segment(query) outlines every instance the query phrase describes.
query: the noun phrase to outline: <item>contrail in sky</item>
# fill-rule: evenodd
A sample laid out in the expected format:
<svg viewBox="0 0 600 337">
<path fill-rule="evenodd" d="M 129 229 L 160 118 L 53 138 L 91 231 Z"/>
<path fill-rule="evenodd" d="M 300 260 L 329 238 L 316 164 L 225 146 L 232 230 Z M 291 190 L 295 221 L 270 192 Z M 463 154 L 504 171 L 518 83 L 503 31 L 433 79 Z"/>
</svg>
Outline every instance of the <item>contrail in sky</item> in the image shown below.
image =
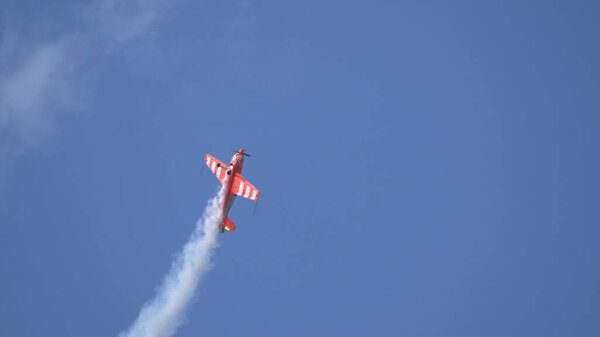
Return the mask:
<svg viewBox="0 0 600 337">
<path fill-rule="evenodd" d="M 122 332 L 118 337 L 165 337 L 173 335 L 181 323 L 183 313 L 194 294 L 200 278 L 211 266 L 210 259 L 213 251 L 217 246 L 218 226 L 222 215 L 220 206 L 223 198 L 223 188 L 217 195 L 209 201 L 202 217 L 198 222 L 195 230 L 179 255 L 175 260 L 160 289 L 154 299 L 144 305 L 134 323 L 126 332 Z"/>
</svg>

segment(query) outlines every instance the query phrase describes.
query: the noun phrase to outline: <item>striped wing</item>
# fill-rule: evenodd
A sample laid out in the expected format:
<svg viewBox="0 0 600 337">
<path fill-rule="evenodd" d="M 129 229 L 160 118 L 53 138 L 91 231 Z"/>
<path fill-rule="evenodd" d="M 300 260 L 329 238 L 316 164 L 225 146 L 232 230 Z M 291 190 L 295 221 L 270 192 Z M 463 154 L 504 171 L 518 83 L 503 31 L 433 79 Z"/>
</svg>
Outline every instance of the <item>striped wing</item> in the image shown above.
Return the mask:
<svg viewBox="0 0 600 337">
<path fill-rule="evenodd" d="M 253 200 L 257 200 L 260 195 L 260 191 L 251 184 L 242 176 L 238 174 L 235 174 L 234 179 L 232 183 L 232 187 L 231 192 L 237 195 Z"/>
<path fill-rule="evenodd" d="M 218 179 L 221 185 L 223 184 L 226 176 L 227 176 L 226 172 L 228 168 L 228 166 L 222 162 L 212 156 L 208 154 L 206 154 L 205 158 L 205 162 L 206 164 L 213 173 Z"/>
</svg>

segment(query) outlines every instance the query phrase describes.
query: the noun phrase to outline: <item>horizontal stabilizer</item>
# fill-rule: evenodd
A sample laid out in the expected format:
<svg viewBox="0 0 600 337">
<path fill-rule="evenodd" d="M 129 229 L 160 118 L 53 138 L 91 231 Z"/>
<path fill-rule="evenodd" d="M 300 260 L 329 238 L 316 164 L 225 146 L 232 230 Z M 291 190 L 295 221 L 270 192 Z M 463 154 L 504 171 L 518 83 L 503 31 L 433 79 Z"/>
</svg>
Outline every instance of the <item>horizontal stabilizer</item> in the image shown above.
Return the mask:
<svg viewBox="0 0 600 337">
<path fill-rule="evenodd" d="M 225 232 L 223 231 L 234 232 L 236 228 L 236 225 L 227 217 L 225 217 L 225 218 L 222 225 L 221 226 L 221 233 Z"/>
</svg>

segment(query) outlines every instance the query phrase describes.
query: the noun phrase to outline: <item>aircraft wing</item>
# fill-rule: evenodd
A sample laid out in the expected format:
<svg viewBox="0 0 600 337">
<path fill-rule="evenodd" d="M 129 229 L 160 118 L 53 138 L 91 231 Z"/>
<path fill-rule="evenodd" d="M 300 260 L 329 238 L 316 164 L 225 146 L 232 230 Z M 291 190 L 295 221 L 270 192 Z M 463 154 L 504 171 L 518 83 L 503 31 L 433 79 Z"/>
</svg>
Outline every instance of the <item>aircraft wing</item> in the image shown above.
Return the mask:
<svg viewBox="0 0 600 337">
<path fill-rule="evenodd" d="M 215 175 L 218 179 L 221 185 L 223 184 L 226 176 L 227 176 L 226 172 L 228 169 L 228 165 L 225 164 L 212 156 L 208 154 L 206 154 L 205 158 L 205 162 L 210 169 Z"/>
<path fill-rule="evenodd" d="M 257 200 L 260 195 L 260 191 L 251 184 L 242 176 L 236 173 L 233 180 L 231 190 L 234 194 L 253 200 Z"/>
</svg>

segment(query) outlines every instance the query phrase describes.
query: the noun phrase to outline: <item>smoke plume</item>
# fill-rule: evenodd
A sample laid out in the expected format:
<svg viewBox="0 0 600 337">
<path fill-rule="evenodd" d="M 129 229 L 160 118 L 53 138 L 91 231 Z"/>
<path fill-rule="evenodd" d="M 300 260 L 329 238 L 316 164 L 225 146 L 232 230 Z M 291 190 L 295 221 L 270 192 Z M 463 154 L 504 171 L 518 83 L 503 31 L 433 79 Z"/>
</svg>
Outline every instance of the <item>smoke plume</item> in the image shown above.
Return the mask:
<svg viewBox="0 0 600 337">
<path fill-rule="evenodd" d="M 218 226 L 221 219 L 221 206 L 223 194 L 223 189 L 217 195 L 209 201 L 202 217 L 198 222 L 195 230 L 179 255 L 176 259 L 154 299 L 144 305 L 133 325 L 125 332 L 121 333 L 119 337 L 165 337 L 173 335 L 181 323 L 183 314 L 194 294 L 200 278 L 211 267 L 210 258 L 214 250 L 217 246 Z"/>
</svg>

